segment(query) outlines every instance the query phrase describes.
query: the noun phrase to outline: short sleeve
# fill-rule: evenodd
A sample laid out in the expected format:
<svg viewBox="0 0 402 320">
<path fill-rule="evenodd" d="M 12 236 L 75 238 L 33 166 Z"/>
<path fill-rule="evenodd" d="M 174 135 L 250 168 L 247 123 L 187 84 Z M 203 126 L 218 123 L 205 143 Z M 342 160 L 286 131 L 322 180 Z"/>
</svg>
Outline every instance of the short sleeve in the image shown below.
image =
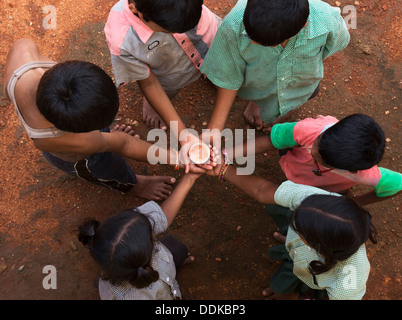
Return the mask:
<svg viewBox="0 0 402 320">
<path fill-rule="evenodd" d="M 338 122 L 339 120 L 334 117 L 330 116 L 325 116 L 319 115 L 314 118 L 307 118 L 297 122 L 293 130 L 293 136 L 296 143 L 301 146 L 312 145 L 314 141 L 319 135 L 322 131 Z"/>
<path fill-rule="evenodd" d="M 150 73 L 149 67 L 144 63 L 140 61 L 131 55 L 121 55 L 119 56 L 115 55 L 111 55 L 111 60 L 115 79 L 116 87 L 118 87 L 123 84 L 133 81 L 143 80 L 148 78 Z"/>
<path fill-rule="evenodd" d="M 217 32 L 210 48 L 201 67 L 200 71 L 207 76 L 209 80 L 219 87 L 231 90 L 238 90 L 244 82 L 244 76 L 246 65 L 245 60 L 241 57 L 238 45 L 238 37 L 236 33 L 228 23 L 224 20 Z"/>
<path fill-rule="evenodd" d="M 379 167 L 380 168 L 378 168 L 381 174 L 381 177 L 378 183 L 374 188 L 375 193 L 379 197 L 384 197 L 391 196 L 401 191 L 402 189 L 402 174 L 391 170 Z"/>
<path fill-rule="evenodd" d="M 167 230 L 168 224 L 166 216 L 159 205 L 155 202 L 153 201 L 149 201 L 144 204 L 136 208 L 138 210 L 148 218 L 151 223 L 152 227 L 153 225 L 153 230 L 156 235 L 164 232 Z"/>
<path fill-rule="evenodd" d="M 294 146 L 298 145 L 295 141 L 293 135 L 293 130 L 297 122 L 293 122 L 295 123 L 285 123 L 275 124 L 272 128 L 270 138 L 271 136 L 271 141 L 274 147 L 278 149 L 290 148 Z"/>
<path fill-rule="evenodd" d="M 332 10 L 331 14 L 327 15 L 326 24 L 329 30 L 329 34 L 328 35 L 326 44 L 323 53 L 323 59 L 327 58 L 336 53 L 346 48 L 350 40 L 350 35 L 348 29 L 344 20 L 340 12 L 340 8 L 331 8 Z"/>
<path fill-rule="evenodd" d="M 274 197 L 275 203 L 281 206 L 286 207 L 293 211 L 299 206 L 304 199 L 312 195 L 317 194 L 329 195 L 342 196 L 336 193 L 332 193 L 322 189 L 316 187 L 299 184 L 294 183 L 289 180 L 282 183 L 278 188 L 275 193 Z"/>
</svg>

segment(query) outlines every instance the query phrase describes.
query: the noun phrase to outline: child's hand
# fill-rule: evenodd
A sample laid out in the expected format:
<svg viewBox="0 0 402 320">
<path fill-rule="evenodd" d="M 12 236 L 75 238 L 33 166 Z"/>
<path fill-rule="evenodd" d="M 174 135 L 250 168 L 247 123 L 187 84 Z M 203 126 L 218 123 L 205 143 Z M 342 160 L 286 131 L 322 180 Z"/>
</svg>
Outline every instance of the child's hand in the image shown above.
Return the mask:
<svg viewBox="0 0 402 320">
<path fill-rule="evenodd" d="M 211 170 L 206 170 L 205 173 L 210 176 L 218 176 L 221 168 L 224 164 L 225 163 L 223 155 L 218 152 L 214 146 L 212 149 L 211 147 L 211 159 L 213 158 L 213 167 Z"/>
</svg>

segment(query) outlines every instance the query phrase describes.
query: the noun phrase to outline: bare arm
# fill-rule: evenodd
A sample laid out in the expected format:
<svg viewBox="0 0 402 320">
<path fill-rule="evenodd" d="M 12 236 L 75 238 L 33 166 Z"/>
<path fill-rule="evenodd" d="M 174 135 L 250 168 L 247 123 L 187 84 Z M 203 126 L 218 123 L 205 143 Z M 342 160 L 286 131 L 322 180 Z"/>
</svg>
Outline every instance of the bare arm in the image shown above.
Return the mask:
<svg viewBox="0 0 402 320">
<path fill-rule="evenodd" d="M 231 90 L 222 88 L 218 88 L 217 91 L 216 99 L 213 111 L 208 125 L 208 129 L 217 129 L 221 131 L 223 130 L 229 113 L 237 95 L 238 90 Z"/>
<path fill-rule="evenodd" d="M 244 157 L 251 154 L 251 153 L 248 152 L 251 150 L 255 151 L 252 154 L 260 154 L 262 153 L 271 151 L 276 150 L 271 141 L 270 134 L 270 129 L 268 135 L 265 134 L 246 141 L 242 144 L 235 145 L 233 148 L 233 154 L 235 158 Z M 230 152 L 230 150 L 227 151 Z"/>
<path fill-rule="evenodd" d="M 137 82 L 143 93 L 145 97 L 149 103 L 165 122 L 169 128 L 171 121 L 178 121 L 178 135 L 186 128 L 183 122 L 173 106 L 169 98 L 162 87 L 157 77 L 150 70 L 150 74 L 148 78 Z"/>
<path fill-rule="evenodd" d="M 161 207 L 167 218 L 168 226 L 173 222 L 183 203 L 185 199 L 195 182 L 199 175 L 191 174 L 191 173 L 183 176 L 183 177 L 178 184 L 171 194 L 161 205 Z"/>
<path fill-rule="evenodd" d="M 247 194 L 247 195 L 261 203 L 266 204 L 275 204 L 274 196 L 276 191 L 279 186 L 263 178 L 253 175 L 238 175 L 235 167 L 229 165 L 224 175 L 224 179 L 234 185 Z M 206 171 L 206 174 L 212 176 L 218 176 L 224 161 L 221 161 L 222 164 L 217 166 L 210 171 Z"/>
<path fill-rule="evenodd" d="M 109 133 L 107 132 L 94 131 L 87 133 L 68 133 L 57 138 L 39 139 L 34 139 L 34 143 L 37 148 L 43 151 L 54 153 L 64 153 L 83 154 L 87 155 L 96 153 L 107 152 L 114 152 L 124 157 L 130 158 L 138 161 L 147 162 L 156 157 L 160 159 L 166 159 L 166 163 L 172 165 L 176 165 L 178 156 L 176 151 L 161 148 L 150 150 L 152 146 L 149 142 L 143 140 L 126 133 L 117 131 Z"/>
<path fill-rule="evenodd" d="M 400 192 L 399 192 L 391 196 L 383 197 L 378 197 L 375 193 L 374 191 L 370 191 L 360 195 L 352 195 L 354 201 L 360 205 L 361 206 L 365 206 L 374 203 L 380 202 L 395 197 L 400 194 L 402 193 Z M 348 197 L 351 197 L 349 196 L 351 195 L 347 194 Z"/>
</svg>

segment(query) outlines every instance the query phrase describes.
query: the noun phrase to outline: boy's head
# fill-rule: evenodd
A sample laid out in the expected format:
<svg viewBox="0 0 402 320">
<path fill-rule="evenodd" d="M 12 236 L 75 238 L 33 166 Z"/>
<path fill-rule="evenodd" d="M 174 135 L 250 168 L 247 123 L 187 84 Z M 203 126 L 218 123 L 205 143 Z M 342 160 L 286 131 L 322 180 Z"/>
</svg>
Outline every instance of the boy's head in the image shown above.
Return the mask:
<svg viewBox="0 0 402 320">
<path fill-rule="evenodd" d="M 383 156 L 385 147 L 385 138 L 383 130 L 373 118 L 363 114 L 354 114 L 344 118 L 326 130 L 317 138 L 312 151 L 313 157 L 322 164 L 334 168 L 346 170 L 353 172 L 369 169 L 380 162 Z"/>
<path fill-rule="evenodd" d="M 103 129 L 112 123 L 119 107 L 119 98 L 118 93 L 113 81 L 106 72 L 99 67 L 89 62 L 77 61 L 67 61 L 55 65 L 44 73 L 39 83 L 36 96 L 36 103 L 42 115 L 58 129 L 65 131 L 77 133 Z"/>
<path fill-rule="evenodd" d="M 280 44 L 294 36 L 306 25 L 309 14 L 309 5 L 308 0 L 248 0 L 244 15 L 243 22 L 247 33 L 251 40 L 263 46 L 276 46 Z"/>
<path fill-rule="evenodd" d="M 154 31 L 158 32 L 183 33 L 194 28 L 198 23 L 201 17 L 203 0 L 128 0 L 131 11 L 147 24 Z"/>
</svg>

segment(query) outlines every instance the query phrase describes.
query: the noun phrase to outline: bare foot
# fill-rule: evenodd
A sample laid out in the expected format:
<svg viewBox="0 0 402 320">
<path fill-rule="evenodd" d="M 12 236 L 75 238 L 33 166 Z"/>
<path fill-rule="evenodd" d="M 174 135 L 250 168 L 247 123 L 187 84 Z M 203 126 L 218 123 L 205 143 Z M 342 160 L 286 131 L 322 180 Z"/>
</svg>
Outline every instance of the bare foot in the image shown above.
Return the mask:
<svg viewBox="0 0 402 320">
<path fill-rule="evenodd" d="M 256 130 L 261 130 L 264 126 L 264 124 L 260 116 L 260 108 L 255 102 L 251 101 L 250 100 L 243 114 L 243 116 L 250 125 L 256 127 Z"/>
<path fill-rule="evenodd" d="M 148 102 L 146 98 L 144 96 L 143 99 L 143 120 L 145 121 L 146 125 L 152 128 L 159 128 L 164 130 L 168 130 L 166 125 L 162 119 L 152 107 Z"/>
<path fill-rule="evenodd" d="M 183 266 L 189 264 L 193 263 L 195 259 L 195 257 L 190 255 L 185 259 L 184 263 L 183 261 Z"/>
<path fill-rule="evenodd" d="M 262 295 L 266 297 L 266 300 L 298 300 L 300 295 L 294 292 L 293 291 L 285 294 L 281 294 L 277 293 L 270 288 L 267 288 L 262 291 Z"/>
<path fill-rule="evenodd" d="M 286 237 L 282 234 L 279 232 L 274 232 L 273 237 L 274 235 L 274 238 L 282 244 L 284 244 L 286 241 Z"/>
<path fill-rule="evenodd" d="M 137 175 L 137 184 L 133 187 L 132 192 L 138 197 L 143 198 L 149 200 L 153 200 L 157 201 L 166 199 L 171 193 L 172 188 L 172 184 L 176 183 L 176 179 L 172 177 L 162 176 L 151 176 Z"/>
<path fill-rule="evenodd" d="M 110 128 L 110 132 L 118 132 L 118 131 L 126 133 L 135 137 L 137 138 L 141 137 L 137 134 L 135 134 L 135 133 L 131 126 L 128 126 L 124 124 L 120 125 L 115 125 L 111 130 Z"/>
</svg>

